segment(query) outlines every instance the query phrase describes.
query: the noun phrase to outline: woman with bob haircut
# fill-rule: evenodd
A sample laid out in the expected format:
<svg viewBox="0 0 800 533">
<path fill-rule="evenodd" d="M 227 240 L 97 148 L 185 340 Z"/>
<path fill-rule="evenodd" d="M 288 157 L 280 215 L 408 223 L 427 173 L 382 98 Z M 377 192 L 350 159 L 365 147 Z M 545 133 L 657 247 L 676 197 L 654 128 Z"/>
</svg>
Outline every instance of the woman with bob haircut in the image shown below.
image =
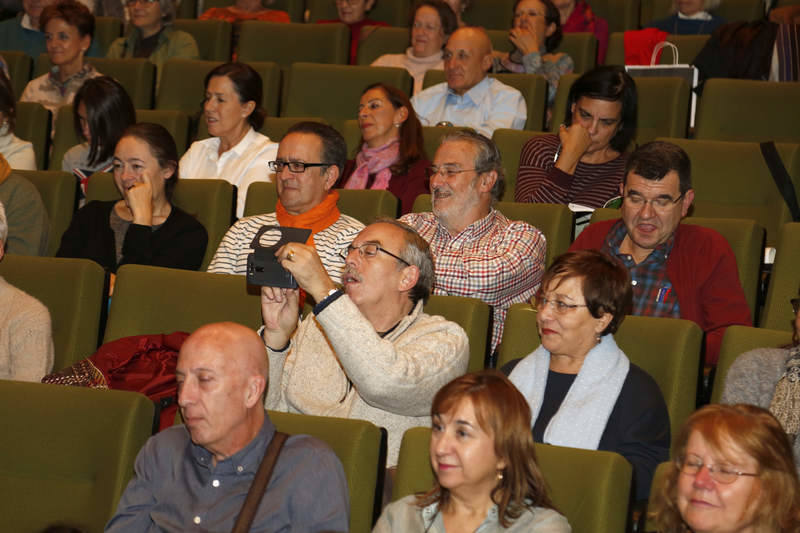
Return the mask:
<svg viewBox="0 0 800 533">
<path fill-rule="evenodd" d="M 443 533 L 447 531 L 493 531 L 559 533 L 571 531 L 568 521 L 556 511 L 547 493 L 546 484 L 536 462 L 534 443 L 529 429 L 531 412 L 525 399 L 507 378 L 497 371 L 486 370 L 460 376 L 447 384 L 437 392 L 431 407 L 432 429 L 430 444 L 430 462 L 435 476 L 434 487 L 426 493 L 408 496 L 387 506 L 372 533 L 420 531 Z"/>
<path fill-rule="evenodd" d="M 73 119 L 75 132 L 81 143 L 70 148 L 64 155 L 62 162 L 62 170 L 73 173 L 79 181 L 84 196 L 89 177 L 96 172 L 108 172 L 112 170 L 114 150 L 123 132 L 127 128 L 136 122 L 136 111 L 128 93 L 116 80 L 108 76 L 101 76 L 86 81 L 77 92 L 73 104 Z"/>
<path fill-rule="evenodd" d="M 231 183 L 237 187 L 237 218 L 243 215 L 246 196 L 250 184 L 259 181 L 271 181 L 272 174 L 268 168 L 268 163 L 277 157 L 278 144 L 257 131 L 262 128 L 267 113 L 261 106 L 263 89 L 261 76 L 250 66 L 244 63 L 233 62 L 220 65 L 209 72 L 204 80 L 205 96 L 203 104 L 203 117 L 210 137 L 193 143 L 180 160 L 180 170 L 183 178 L 222 179 Z"/>
<path fill-rule="evenodd" d="M 673 0 L 672 7 L 673 14 L 665 18 L 653 21 L 646 26 L 656 28 L 671 34 L 682 34 L 689 35 L 710 34 L 725 23 L 725 19 L 709 12 L 715 9 L 721 4 L 721 0 Z"/>
<path fill-rule="evenodd" d="M 789 441 L 779 422 L 767 411 L 759 407 L 745 404 L 726 405 L 710 404 L 693 413 L 685 423 L 676 442 L 674 464 L 651 497 L 650 512 L 659 533 L 696 533 L 715 532 L 738 533 L 786 533 L 800 531 L 800 487 Z"/>
<path fill-rule="evenodd" d="M 531 428 L 536 442 L 579 448 L 612 451 L 620 454 L 632 464 L 634 472 L 634 488 L 637 501 L 647 499 L 654 471 L 660 462 L 667 461 L 670 442 L 670 420 L 661 391 L 651 376 L 630 361 L 617 345 L 613 336 L 632 306 L 632 290 L 628 270 L 617 260 L 597 250 L 581 250 L 560 255 L 543 275 L 539 293 L 534 298 L 541 345 L 527 357 L 508 363 L 503 369 L 528 401 L 533 414 Z"/>
<path fill-rule="evenodd" d="M 124 131 L 115 148 L 113 160 L 114 180 L 122 198 L 117 201 L 91 201 L 76 212 L 69 227 L 63 235 L 57 257 L 90 258 L 114 274 L 122 264 L 138 264 L 195 270 L 200 267 L 207 244 L 207 231 L 195 218 L 172 204 L 172 194 L 179 177 L 176 145 L 168 131 L 158 124 L 139 123 L 131 126 Z"/>
<path fill-rule="evenodd" d="M 619 195 L 627 157 L 625 152 L 635 135 L 637 115 L 637 93 L 635 83 L 622 66 L 600 66 L 584 74 L 574 82 L 569 91 L 565 117 L 557 135 L 534 136 L 524 146 L 521 152 L 514 201 L 523 202 L 567 204 L 574 203 L 593 208 L 603 207 L 605 203 Z"/>
<path fill-rule="evenodd" d="M 84 57 L 91 44 L 95 27 L 95 18 L 85 5 L 74 0 L 65 0 L 45 7 L 40 17 L 40 28 L 44 32 L 48 57 L 52 66 L 49 72 L 30 81 L 26 86 L 19 100 L 21 102 L 37 102 L 55 115 L 60 107 L 72 103 L 74 96 L 85 81 L 100 75 L 93 66 L 85 61 Z"/>
<path fill-rule="evenodd" d="M 428 193 L 426 170 L 430 163 L 425 153 L 421 124 L 407 95 L 396 88 L 382 83 L 376 83 L 367 87 L 362 94 L 358 109 L 358 121 L 362 134 L 359 146 L 361 147 L 354 160 L 348 160 L 337 187 L 348 189 L 386 189 L 399 199 L 402 215 L 411 212 L 414 201 L 418 195 Z"/>
<path fill-rule="evenodd" d="M 16 103 L 13 89 L 9 79 L 4 72 L 0 69 L 0 152 L 12 169 L 25 170 L 36 170 L 36 162 L 35 153 L 32 143 L 20 139 L 14 134 L 16 123 Z"/>
</svg>

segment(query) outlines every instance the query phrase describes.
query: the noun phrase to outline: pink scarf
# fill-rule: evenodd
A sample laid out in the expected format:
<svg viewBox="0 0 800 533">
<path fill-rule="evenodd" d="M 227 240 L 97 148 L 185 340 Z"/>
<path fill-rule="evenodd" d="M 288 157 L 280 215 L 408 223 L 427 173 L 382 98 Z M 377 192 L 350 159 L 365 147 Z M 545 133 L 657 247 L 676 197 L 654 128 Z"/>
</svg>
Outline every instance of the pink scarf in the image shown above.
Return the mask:
<svg viewBox="0 0 800 533">
<path fill-rule="evenodd" d="M 356 168 L 346 183 L 344 189 L 362 189 L 366 188 L 369 176 L 373 174 L 377 174 L 375 179 L 370 188 L 386 190 L 392 175 L 389 167 L 396 162 L 399 157 L 399 140 L 395 139 L 383 146 L 371 149 L 365 143 L 356 157 Z"/>
</svg>

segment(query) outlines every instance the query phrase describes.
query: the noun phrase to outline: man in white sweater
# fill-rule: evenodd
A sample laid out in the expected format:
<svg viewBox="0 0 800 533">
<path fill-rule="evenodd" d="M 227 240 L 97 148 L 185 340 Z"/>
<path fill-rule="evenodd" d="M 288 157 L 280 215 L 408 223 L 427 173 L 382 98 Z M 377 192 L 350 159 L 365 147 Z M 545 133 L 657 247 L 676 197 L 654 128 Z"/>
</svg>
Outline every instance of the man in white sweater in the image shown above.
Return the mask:
<svg viewBox="0 0 800 533">
<path fill-rule="evenodd" d="M 461 327 L 438 316 L 429 316 L 423 312 L 423 305 L 430 295 L 434 274 L 432 257 L 427 243 L 409 226 L 394 220 L 384 220 L 366 227 L 346 250 L 345 270 L 342 276 L 343 290 L 338 289 L 326 271 L 313 247 L 295 243 L 286 244 L 276 252 L 282 266 L 292 273 L 299 285 L 318 303 L 312 313 L 298 325 L 298 291 L 271 287 L 262 288 L 263 339 L 267 347 L 270 367 L 270 385 L 266 401 L 267 409 L 367 420 L 388 430 L 388 466 L 396 465 L 402 434 L 410 427 L 430 425 L 430 408 L 433 397 L 440 387 L 466 371 L 469 354 L 468 337 Z"/>
</svg>

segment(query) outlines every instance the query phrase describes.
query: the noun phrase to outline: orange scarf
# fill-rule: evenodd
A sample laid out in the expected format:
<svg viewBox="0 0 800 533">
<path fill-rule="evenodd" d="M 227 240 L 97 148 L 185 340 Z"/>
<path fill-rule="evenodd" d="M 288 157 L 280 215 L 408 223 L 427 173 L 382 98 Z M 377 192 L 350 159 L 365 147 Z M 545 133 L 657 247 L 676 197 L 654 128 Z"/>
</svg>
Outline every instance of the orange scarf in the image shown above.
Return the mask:
<svg viewBox="0 0 800 533">
<path fill-rule="evenodd" d="M 278 222 L 281 226 L 310 229 L 312 233 L 306 242 L 307 245 L 314 246 L 314 235 L 335 223 L 340 217 L 340 212 L 337 206 L 339 195 L 335 190 L 330 192 L 322 202 L 307 212 L 297 215 L 293 215 L 287 212 L 279 199 L 276 205 L 276 217 Z"/>
</svg>

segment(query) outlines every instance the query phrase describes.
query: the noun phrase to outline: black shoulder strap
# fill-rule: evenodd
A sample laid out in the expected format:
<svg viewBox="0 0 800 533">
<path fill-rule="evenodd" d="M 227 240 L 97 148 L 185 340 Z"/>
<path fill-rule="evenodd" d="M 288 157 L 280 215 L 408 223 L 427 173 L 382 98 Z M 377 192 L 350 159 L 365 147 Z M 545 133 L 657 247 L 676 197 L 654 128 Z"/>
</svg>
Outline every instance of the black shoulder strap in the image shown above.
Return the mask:
<svg viewBox="0 0 800 533">
<path fill-rule="evenodd" d="M 773 141 L 760 143 L 760 148 L 764 159 L 770 171 L 772 177 L 776 185 L 784 200 L 789 208 L 793 221 L 800 222 L 800 208 L 795 190 L 790 177 L 778 153 Z"/>
<path fill-rule="evenodd" d="M 267 448 L 258 470 L 254 478 L 242 507 L 232 530 L 232 533 L 247 533 L 249 532 L 258 507 L 265 492 L 270 479 L 279 454 L 283 445 L 289 436 L 288 434 L 276 431 Z"/>
</svg>

